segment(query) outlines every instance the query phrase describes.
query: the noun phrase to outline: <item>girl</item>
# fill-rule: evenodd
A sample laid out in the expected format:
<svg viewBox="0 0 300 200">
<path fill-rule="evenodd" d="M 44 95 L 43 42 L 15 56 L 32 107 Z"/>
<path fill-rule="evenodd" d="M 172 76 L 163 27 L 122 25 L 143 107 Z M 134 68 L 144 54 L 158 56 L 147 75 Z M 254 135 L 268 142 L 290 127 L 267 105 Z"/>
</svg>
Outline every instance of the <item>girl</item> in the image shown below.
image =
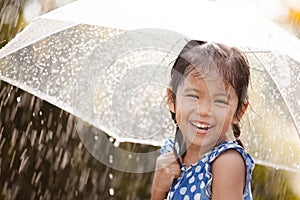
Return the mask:
<svg viewBox="0 0 300 200">
<path fill-rule="evenodd" d="M 185 45 L 172 67 L 170 86 L 168 90 L 168 103 L 172 118 L 176 126 L 175 139 L 169 139 L 161 150 L 162 155 L 157 158 L 156 167 L 152 188 L 152 199 L 204 199 L 214 199 L 231 200 L 252 199 L 250 184 L 254 163 L 250 155 L 246 152 L 240 139 L 240 128 L 239 123 L 248 105 L 247 96 L 247 91 L 250 75 L 249 65 L 244 54 L 236 48 L 231 48 L 225 45 L 192 40 Z M 231 129 L 236 140 L 231 139 Z"/>
</svg>

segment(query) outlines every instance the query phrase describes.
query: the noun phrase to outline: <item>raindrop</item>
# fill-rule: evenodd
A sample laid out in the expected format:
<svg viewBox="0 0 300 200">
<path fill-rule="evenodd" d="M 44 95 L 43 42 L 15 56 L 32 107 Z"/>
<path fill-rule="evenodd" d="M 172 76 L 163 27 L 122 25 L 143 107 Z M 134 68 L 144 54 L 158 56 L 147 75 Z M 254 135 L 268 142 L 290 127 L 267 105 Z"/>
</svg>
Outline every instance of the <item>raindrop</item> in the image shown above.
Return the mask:
<svg viewBox="0 0 300 200">
<path fill-rule="evenodd" d="M 37 131 L 35 130 L 33 130 L 31 136 L 30 135 L 31 146 L 34 146 L 35 141 L 37 133 Z"/>
<path fill-rule="evenodd" d="M 7 94 L 7 98 L 5 100 L 3 104 L 6 105 L 8 101 L 9 100 L 11 95 L 10 92 Z"/>
<path fill-rule="evenodd" d="M 98 140 L 99 139 L 97 135 L 95 135 L 94 138 L 96 140 Z"/>
<path fill-rule="evenodd" d="M 39 168 L 43 160 L 40 158 L 39 158 L 36 163 L 34 168 L 37 169 Z"/>
<path fill-rule="evenodd" d="M 10 120 L 13 121 L 14 121 L 15 117 L 15 116 L 17 112 L 18 107 L 17 106 L 11 110 L 10 116 Z"/>
<path fill-rule="evenodd" d="M 52 140 L 53 136 L 53 131 L 49 130 L 48 131 L 46 139 L 46 143 L 48 140 Z"/>
<path fill-rule="evenodd" d="M 84 187 L 86 184 L 90 175 L 90 168 L 86 169 L 84 169 L 81 174 L 79 182 L 79 191 L 83 191 Z"/>
<path fill-rule="evenodd" d="M 45 157 L 46 160 L 50 160 L 49 159 L 53 153 L 53 148 L 50 147 L 50 149 L 49 147 Z"/>
<path fill-rule="evenodd" d="M 52 123 L 53 117 L 53 113 L 51 112 L 50 111 L 47 122 L 47 127 L 49 128 L 53 122 Z"/>
<path fill-rule="evenodd" d="M 109 191 L 110 196 L 114 196 L 115 192 L 113 188 L 110 188 Z"/>
<path fill-rule="evenodd" d="M 14 149 L 13 155 L 11 160 L 10 167 L 11 169 L 13 167 L 14 159 L 15 159 L 16 151 Z"/>
<path fill-rule="evenodd" d="M 16 172 L 14 169 L 10 178 L 10 180 L 12 183 L 15 177 L 16 173 Z"/>
<path fill-rule="evenodd" d="M 66 166 L 69 160 L 69 156 L 70 157 L 67 151 L 65 151 L 62 161 L 61 165 L 61 169 L 64 169 Z"/>
<path fill-rule="evenodd" d="M 109 179 L 112 180 L 113 178 L 113 174 L 111 173 L 109 173 Z"/>
<path fill-rule="evenodd" d="M 22 169 L 23 170 L 29 159 L 28 155 L 25 159 L 24 156 L 20 156 L 22 157 L 19 159 L 21 159 L 21 163 L 19 168 L 18 173 L 21 173 Z"/>
<path fill-rule="evenodd" d="M 140 156 L 136 156 L 136 161 L 139 162 L 140 162 Z"/>
<path fill-rule="evenodd" d="M 31 179 L 31 184 L 34 184 L 34 180 L 36 176 L 36 172 L 34 172 Z"/>
<path fill-rule="evenodd" d="M 11 152 L 12 151 L 14 146 L 15 146 L 18 136 L 18 130 L 16 129 L 14 129 L 12 135 L 12 137 L 10 141 L 10 142 L 12 148 L 8 151 Z"/>
<path fill-rule="evenodd" d="M 40 172 L 39 172 L 35 180 L 35 184 L 39 183 L 42 173 Z"/>
<path fill-rule="evenodd" d="M 61 159 L 63 149 L 61 147 L 60 150 L 58 154 L 58 155 L 55 160 L 54 167 L 53 166 L 54 170 L 58 170 L 59 163 Z M 56 148 L 55 146 L 55 152 L 59 151 L 58 150 L 57 146 Z"/>
<path fill-rule="evenodd" d="M 15 17 L 18 13 L 18 8 L 14 5 L 9 5 L 5 7 L 2 11 L 2 15 L 3 19 L 2 19 L 4 24 L 13 24 L 15 19 L 16 19 Z"/>
<path fill-rule="evenodd" d="M 38 143 L 39 144 L 43 143 L 42 142 L 43 137 L 45 130 L 43 128 L 40 133 L 40 135 Z"/>
<path fill-rule="evenodd" d="M 3 134 L 4 127 L 2 127 L 0 133 L 0 142 L 2 138 L 2 132 Z"/>
<path fill-rule="evenodd" d="M 5 142 L 6 138 L 3 138 L 1 143 L 0 144 L 0 153 L 1 151 L 1 150 Z"/>
<path fill-rule="evenodd" d="M 16 99 L 18 103 L 21 101 L 21 97 L 19 97 L 21 96 L 17 97 L 17 99 Z"/>
</svg>

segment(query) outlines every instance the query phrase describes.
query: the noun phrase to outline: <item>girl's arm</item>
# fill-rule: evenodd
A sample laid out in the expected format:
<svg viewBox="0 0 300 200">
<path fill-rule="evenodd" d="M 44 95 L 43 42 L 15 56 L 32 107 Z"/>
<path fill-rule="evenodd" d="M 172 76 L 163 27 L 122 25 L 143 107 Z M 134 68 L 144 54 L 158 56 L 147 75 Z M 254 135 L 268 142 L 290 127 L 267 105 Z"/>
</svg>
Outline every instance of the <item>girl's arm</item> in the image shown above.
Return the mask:
<svg viewBox="0 0 300 200">
<path fill-rule="evenodd" d="M 151 199 L 154 200 L 160 200 L 165 199 L 168 192 L 172 184 L 174 179 L 179 177 L 180 175 L 180 168 L 177 162 L 173 152 L 170 152 L 165 154 L 158 157 L 156 161 L 156 168 L 153 180 L 152 187 L 152 192 Z"/>
<path fill-rule="evenodd" d="M 246 169 L 244 161 L 240 153 L 234 150 L 228 150 L 223 153 L 213 162 L 212 167 L 213 180 L 212 183 L 212 200 L 218 200 L 220 199 L 225 200 L 243 200 L 243 193 L 245 185 L 246 175 Z"/>
</svg>

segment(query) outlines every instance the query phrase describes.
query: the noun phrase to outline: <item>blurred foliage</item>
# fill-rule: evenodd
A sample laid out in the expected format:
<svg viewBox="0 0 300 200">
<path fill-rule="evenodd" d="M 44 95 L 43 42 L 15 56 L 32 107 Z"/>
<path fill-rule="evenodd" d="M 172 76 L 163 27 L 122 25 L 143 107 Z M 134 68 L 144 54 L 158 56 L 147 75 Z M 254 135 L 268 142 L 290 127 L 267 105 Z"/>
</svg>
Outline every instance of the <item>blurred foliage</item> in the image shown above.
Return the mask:
<svg viewBox="0 0 300 200">
<path fill-rule="evenodd" d="M 26 22 L 23 15 L 24 5 L 29 2 L 31 1 L 29 0 L 1 0 L 0 3 L 0 48 L 1 48 L 13 38 L 27 26 L 29 22 Z M 41 5 L 41 13 L 39 14 L 43 14 L 48 12 L 56 8 L 55 1 L 47 0 L 34 0 L 37 2 Z M 73 1 L 75 0 L 69 0 L 69 2 Z"/>
<path fill-rule="evenodd" d="M 16 0 L 10 1 L 6 0 L 2 0 L 1 2 L 0 0 L 0 31 L 0 48 L 4 46 L 7 42 L 14 38 L 16 34 L 23 30 L 23 29 L 26 25 L 22 17 L 22 13 L 23 7 L 25 1 L 23 0 Z M 11 7 L 16 8 L 14 9 L 7 10 Z"/>
<path fill-rule="evenodd" d="M 252 188 L 254 200 L 274 200 L 299 200 L 300 198 L 300 197 L 293 193 L 290 186 L 290 177 L 293 176 L 293 172 L 290 172 L 273 168 L 260 165 L 256 165 L 253 174 Z"/>
<path fill-rule="evenodd" d="M 297 10 L 293 8 L 290 8 L 289 11 L 286 23 L 281 25 L 286 28 L 286 29 L 294 34 L 299 38 L 300 38 L 300 10 Z M 298 2 L 299 3 L 300 5 L 300 2 Z"/>
</svg>

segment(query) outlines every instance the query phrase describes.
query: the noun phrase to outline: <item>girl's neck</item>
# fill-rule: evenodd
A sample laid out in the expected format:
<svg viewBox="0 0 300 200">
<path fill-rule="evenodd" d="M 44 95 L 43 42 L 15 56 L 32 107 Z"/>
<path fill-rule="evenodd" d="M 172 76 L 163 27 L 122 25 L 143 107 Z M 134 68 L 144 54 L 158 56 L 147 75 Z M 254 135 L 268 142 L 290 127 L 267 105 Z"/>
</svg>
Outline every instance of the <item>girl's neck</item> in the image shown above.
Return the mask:
<svg viewBox="0 0 300 200">
<path fill-rule="evenodd" d="M 215 146 L 201 146 L 201 147 L 191 144 L 188 146 L 186 154 L 183 161 L 184 161 L 185 165 L 189 167 L 191 164 L 195 164 L 203 155 L 210 151 L 213 147 L 217 146 L 222 142 L 218 142 Z M 229 139 L 225 139 L 227 140 L 222 140 L 225 141 L 229 141 Z"/>
<path fill-rule="evenodd" d="M 190 145 L 187 150 L 186 154 L 183 161 L 184 161 L 185 165 L 189 167 L 191 164 L 195 164 L 201 157 L 211 149 L 212 149 L 212 147 L 208 148 L 209 147 L 204 148 L 206 147 L 201 147 L 193 145 Z"/>
</svg>

